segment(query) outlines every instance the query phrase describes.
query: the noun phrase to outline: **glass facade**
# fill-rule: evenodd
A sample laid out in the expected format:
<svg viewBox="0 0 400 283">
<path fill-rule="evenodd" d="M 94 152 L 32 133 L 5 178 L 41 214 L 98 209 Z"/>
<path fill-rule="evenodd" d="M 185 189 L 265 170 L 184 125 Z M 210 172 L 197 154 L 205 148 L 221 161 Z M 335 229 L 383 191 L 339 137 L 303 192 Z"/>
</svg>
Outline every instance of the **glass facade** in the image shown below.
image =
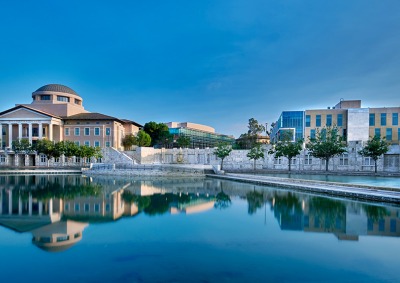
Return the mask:
<svg viewBox="0 0 400 283">
<path fill-rule="evenodd" d="M 387 128 L 386 131 L 386 140 L 388 141 L 392 141 L 392 128 Z"/>
<path fill-rule="evenodd" d="M 306 115 L 305 123 L 306 125 L 304 126 L 309 127 L 311 126 L 311 116 L 310 115 Z"/>
<path fill-rule="evenodd" d="M 381 113 L 381 126 L 386 126 L 386 113 Z"/>
<path fill-rule="evenodd" d="M 170 128 L 169 131 L 174 137 L 175 142 L 179 136 L 190 137 L 190 143 L 189 148 L 205 148 L 209 147 L 210 148 L 217 147 L 219 143 L 225 143 L 233 145 L 235 141 L 235 137 L 220 134 L 207 132 L 194 129 L 186 128 Z M 178 145 L 174 145 L 174 147 Z"/>
<path fill-rule="evenodd" d="M 370 115 L 369 113 L 369 126 L 375 126 L 375 114 L 371 113 Z"/>
<path fill-rule="evenodd" d="M 332 115 L 330 114 L 329 113 L 326 117 L 326 126 L 332 126 Z"/>
<path fill-rule="evenodd" d="M 380 137 L 381 135 L 381 129 L 379 128 L 375 128 L 374 135 Z"/>
<path fill-rule="evenodd" d="M 286 133 L 289 129 L 291 131 L 295 130 L 295 140 L 299 140 L 304 139 L 304 128 L 305 112 L 303 111 L 286 111 L 282 112 L 274 128 L 272 131 L 272 139 L 270 139 L 274 142 L 278 140 L 281 132 L 285 131 Z"/>
<path fill-rule="evenodd" d="M 321 115 L 316 115 L 316 127 L 321 127 Z"/>
<path fill-rule="evenodd" d="M 337 117 L 337 126 L 339 127 L 343 126 L 343 114 L 338 114 Z"/>
<path fill-rule="evenodd" d="M 392 125 L 398 125 L 398 113 L 393 113 L 392 116 Z"/>
</svg>

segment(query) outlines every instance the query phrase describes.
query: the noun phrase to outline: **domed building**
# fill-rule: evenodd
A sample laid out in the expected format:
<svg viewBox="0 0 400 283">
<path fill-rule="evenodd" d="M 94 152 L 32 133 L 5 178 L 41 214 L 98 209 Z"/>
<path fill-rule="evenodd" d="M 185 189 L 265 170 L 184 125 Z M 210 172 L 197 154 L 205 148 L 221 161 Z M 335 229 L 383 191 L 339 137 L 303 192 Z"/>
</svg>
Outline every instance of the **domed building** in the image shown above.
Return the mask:
<svg viewBox="0 0 400 283">
<path fill-rule="evenodd" d="M 100 148 L 111 147 L 118 149 L 122 149 L 122 139 L 125 135 L 137 133 L 142 126 L 133 121 L 118 118 L 99 113 L 90 112 L 84 109 L 83 102 L 83 98 L 74 90 L 66 86 L 59 84 L 49 84 L 41 87 L 32 93 L 32 102 L 29 104 L 18 104 L 13 108 L 0 112 L 0 128 L 2 129 L 0 139 L 0 144 L 2 149 L 8 149 L 12 147 L 12 142 L 15 140 L 27 139 L 32 144 L 41 139 L 46 139 L 57 142 L 65 140 L 74 142 L 79 145 L 95 146 Z M 4 157 L 0 156 L 0 164 Z"/>
</svg>

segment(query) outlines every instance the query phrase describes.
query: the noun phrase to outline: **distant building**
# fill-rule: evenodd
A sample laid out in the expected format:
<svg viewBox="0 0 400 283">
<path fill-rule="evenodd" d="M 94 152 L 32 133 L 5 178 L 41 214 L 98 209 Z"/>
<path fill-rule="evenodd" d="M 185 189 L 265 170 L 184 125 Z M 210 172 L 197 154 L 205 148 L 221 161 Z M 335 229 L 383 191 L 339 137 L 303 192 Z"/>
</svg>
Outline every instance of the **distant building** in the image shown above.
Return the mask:
<svg viewBox="0 0 400 283">
<path fill-rule="evenodd" d="M 361 107 L 361 100 L 342 100 L 332 108 L 322 109 L 316 109 L 301 111 L 283 111 L 272 132 L 271 141 L 278 141 L 284 132 L 289 132 L 292 137 L 297 140 L 302 139 L 306 141 L 310 138 L 315 137 L 317 131 L 325 127 L 334 126 L 338 127 L 339 133 L 347 142 L 356 141 L 366 141 L 371 137 L 376 135 L 385 137 L 388 142 L 392 144 L 399 144 L 400 131 L 399 124 L 399 119 L 400 107 L 364 108 Z"/>
<path fill-rule="evenodd" d="M 50 84 L 41 87 L 32 93 L 33 100 L 31 104 L 18 104 L 13 108 L 0 112 L 0 127 L 1 131 L 0 142 L 1 148 L 11 148 L 14 140 L 28 139 L 31 144 L 42 138 L 57 142 L 65 140 L 74 142 L 79 145 L 85 145 L 99 147 L 113 147 L 117 149 L 122 149 L 122 139 L 125 135 L 137 133 L 142 126 L 133 121 L 117 118 L 98 113 L 93 113 L 84 109 L 82 97 L 69 87 L 57 84 Z"/>
<path fill-rule="evenodd" d="M 190 138 L 190 143 L 189 148 L 212 148 L 218 146 L 219 143 L 223 143 L 232 144 L 235 142 L 235 137 L 231 136 L 215 133 L 215 129 L 209 126 L 187 122 L 170 122 L 165 124 L 169 127 L 169 131 L 174 137 L 174 146 L 176 146 L 176 140 L 181 136 Z"/>
</svg>

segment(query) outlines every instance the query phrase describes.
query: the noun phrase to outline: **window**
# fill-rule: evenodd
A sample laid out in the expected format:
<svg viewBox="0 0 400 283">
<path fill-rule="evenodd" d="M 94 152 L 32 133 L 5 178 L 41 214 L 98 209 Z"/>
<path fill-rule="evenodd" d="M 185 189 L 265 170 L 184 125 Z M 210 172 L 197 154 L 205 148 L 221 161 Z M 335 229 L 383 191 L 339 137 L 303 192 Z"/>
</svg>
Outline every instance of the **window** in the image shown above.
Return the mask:
<svg viewBox="0 0 400 283">
<path fill-rule="evenodd" d="M 364 160 L 363 165 L 366 166 L 370 166 L 374 165 L 374 162 L 372 158 L 370 157 L 364 157 Z"/>
<path fill-rule="evenodd" d="M 77 99 L 76 98 L 74 102 L 76 103 L 74 104 L 81 105 L 81 100 Z"/>
<path fill-rule="evenodd" d="M 106 136 L 110 136 L 111 132 L 111 128 L 106 128 Z"/>
<path fill-rule="evenodd" d="M 70 134 L 70 129 L 69 128 L 65 128 L 65 136 L 69 136 Z"/>
<path fill-rule="evenodd" d="M 313 130 L 310 130 L 310 137 L 311 139 L 315 139 L 316 134 L 316 130 L 315 129 L 311 129 Z"/>
<path fill-rule="evenodd" d="M 105 144 L 106 147 L 110 147 L 110 142 L 108 141 L 106 141 Z"/>
<path fill-rule="evenodd" d="M 373 113 L 369 114 L 369 126 L 375 126 L 375 115 L 376 114 Z"/>
<path fill-rule="evenodd" d="M 54 162 L 57 163 L 61 162 L 60 161 L 60 159 L 61 158 L 58 157 L 54 158 Z"/>
<path fill-rule="evenodd" d="M 51 96 L 49 95 L 41 95 L 40 98 L 40 100 L 51 100 Z"/>
<path fill-rule="evenodd" d="M 392 125 L 398 125 L 398 113 L 393 113 L 392 116 Z"/>
<path fill-rule="evenodd" d="M 89 212 L 90 210 L 90 205 L 87 203 L 85 203 L 84 206 L 84 210 L 85 212 Z"/>
<path fill-rule="evenodd" d="M 65 203 L 64 208 L 65 211 L 69 211 L 70 207 L 70 204 L 69 203 Z"/>
<path fill-rule="evenodd" d="M 381 135 L 381 129 L 379 128 L 375 128 L 374 132 L 374 136 L 380 137 Z"/>
<path fill-rule="evenodd" d="M 84 141 L 84 145 L 86 146 L 90 146 L 90 141 Z"/>
<path fill-rule="evenodd" d="M 332 115 L 330 114 L 329 113 L 326 117 L 326 126 L 332 126 Z"/>
<path fill-rule="evenodd" d="M 57 96 L 57 101 L 65 102 L 69 102 L 70 100 L 70 98 L 65 96 Z"/>
<path fill-rule="evenodd" d="M 78 146 L 80 146 L 80 141 L 74 141 L 74 143 Z"/>
<path fill-rule="evenodd" d="M 75 128 L 75 133 L 74 131 L 75 135 L 76 136 L 80 136 L 80 128 Z"/>
<path fill-rule="evenodd" d="M 106 211 L 109 212 L 110 210 L 110 205 L 108 202 L 106 205 Z"/>
<path fill-rule="evenodd" d="M 80 210 L 80 206 L 77 202 L 77 204 L 75 204 L 75 212 L 79 212 Z"/>
<path fill-rule="evenodd" d="M 343 126 L 343 114 L 338 114 L 337 117 L 337 126 L 339 127 Z"/>
<path fill-rule="evenodd" d="M 349 154 L 345 153 L 341 155 L 339 159 L 339 165 L 349 165 L 348 159 L 348 155 Z"/>
<path fill-rule="evenodd" d="M 304 126 L 309 127 L 311 126 L 311 116 L 310 115 L 306 115 L 306 123 L 305 121 L 306 125 Z"/>
<path fill-rule="evenodd" d="M 0 161 L 1 163 L 5 163 L 6 159 L 5 155 L 0 155 Z"/>
<path fill-rule="evenodd" d="M 387 128 L 386 131 L 386 139 L 387 141 L 391 141 L 392 139 L 392 128 Z"/>
<path fill-rule="evenodd" d="M 90 134 L 90 128 L 84 128 L 84 134 L 85 136 L 89 136 Z"/>
<path fill-rule="evenodd" d="M 320 127 L 321 125 L 321 115 L 316 115 L 316 127 Z"/>
<path fill-rule="evenodd" d="M 305 157 L 304 164 L 307 165 L 312 165 L 312 156 L 309 154 L 305 155 Z"/>
<path fill-rule="evenodd" d="M 95 129 L 94 127 L 94 134 L 95 136 L 99 136 L 100 134 L 100 128 L 96 127 Z"/>
<path fill-rule="evenodd" d="M 75 161 L 76 163 L 80 163 L 81 162 L 81 158 L 79 157 L 75 157 Z"/>
<path fill-rule="evenodd" d="M 40 162 L 43 163 L 47 162 L 47 159 L 45 155 L 40 155 Z"/>
<path fill-rule="evenodd" d="M 275 165 L 279 165 L 282 164 L 282 159 L 283 158 L 279 157 L 274 159 L 274 163 Z"/>
<path fill-rule="evenodd" d="M 94 144 L 95 147 L 100 147 L 100 142 L 99 141 L 95 141 Z"/>
<path fill-rule="evenodd" d="M 94 210 L 95 212 L 99 212 L 100 210 L 100 204 L 94 204 Z"/>
<path fill-rule="evenodd" d="M 381 113 L 381 126 L 386 126 L 386 113 Z"/>
<path fill-rule="evenodd" d="M 291 165 L 296 165 L 297 163 L 297 158 L 292 158 L 290 161 Z"/>
</svg>

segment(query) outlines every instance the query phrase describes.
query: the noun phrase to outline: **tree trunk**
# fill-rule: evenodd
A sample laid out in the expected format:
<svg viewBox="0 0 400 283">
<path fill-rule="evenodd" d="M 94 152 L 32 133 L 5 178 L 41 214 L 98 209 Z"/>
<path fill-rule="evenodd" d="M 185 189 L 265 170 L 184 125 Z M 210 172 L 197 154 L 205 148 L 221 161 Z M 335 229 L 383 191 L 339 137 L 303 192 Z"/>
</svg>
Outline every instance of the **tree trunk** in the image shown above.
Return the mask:
<svg viewBox="0 0 400 283">
<path fill-rule="evenodd" d="M 223 160 L 225 159 L 221 159 L 221 172 L 223 169 Z"/>
<path fill-rule="evenodd" d="M 254 159 L 254 163 L 253 168 L 255 172 L 256 169 L 256 159 Z"/>
<path fill-rule="evenodd" d="M 288 167 L 290 173 L 291 170 L 291 158 L 288 158 Z"/>
<path fill-rule="evenodd" d="M 326 159 L 326 171 L 328 171 L 329 159 L 330 158 Z"/>
<path fill-rule="evenodd" d="M 375 173 L 377 173 L 377 160 L 374 160 L 375 169 Z"/>
</svg>

